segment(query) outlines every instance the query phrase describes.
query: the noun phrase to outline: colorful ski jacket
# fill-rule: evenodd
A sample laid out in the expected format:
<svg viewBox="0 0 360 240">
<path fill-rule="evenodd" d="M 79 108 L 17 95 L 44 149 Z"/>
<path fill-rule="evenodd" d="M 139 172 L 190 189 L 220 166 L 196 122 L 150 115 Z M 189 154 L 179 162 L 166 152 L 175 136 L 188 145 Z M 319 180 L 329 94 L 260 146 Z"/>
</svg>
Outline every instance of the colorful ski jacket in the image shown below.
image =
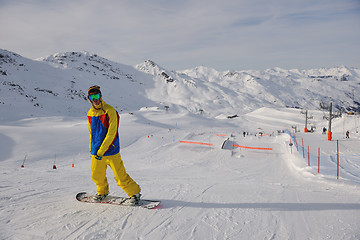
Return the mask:
<svg viewBox="0 0 360 240">
<path fill-rule="evenodd" d="M 90 136 L 90 143 L 89 147 L 92 155 L 105 156 L 110 156 L 119 153 L 120 149 L 118 129 L 119 125 L 119 120 L 120 118 L 118 112 L 111 106 L 102 100 L 100 105 L 100 109 L 95 109 L 93 105 L 87 114 L 88 120 L 88 124 Z"/>
</svg>

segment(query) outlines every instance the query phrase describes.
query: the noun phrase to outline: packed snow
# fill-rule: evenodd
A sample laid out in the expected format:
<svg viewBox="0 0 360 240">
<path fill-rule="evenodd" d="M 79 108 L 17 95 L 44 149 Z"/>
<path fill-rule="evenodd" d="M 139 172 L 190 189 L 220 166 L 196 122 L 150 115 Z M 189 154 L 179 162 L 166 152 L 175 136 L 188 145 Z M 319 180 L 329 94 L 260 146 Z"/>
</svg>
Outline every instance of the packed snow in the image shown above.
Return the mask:
<svg viewBox="0 0 360 240">
<path fill-rule="evenodd" d="M 302 109 L 287 108 L 288 103 L 294 103 L 291 94 L 284 94 L 282 104 L 263 102 L 263 96 L 255 99 L 244 97 L 249 104 L 242 102 L 242 97 L 228 90 L 230 82 L 218 83 L 214 80 L 218 73 L 203 69 L 195 76 L 195 71 L 183 72 L 183 83 L 168 74 L 166 79 L 173 79 L 161 85 L 157 75 L 152 79 L 143 67 L 141 73 L 133 68 L 120 65 L 112 70 L 130 81 L 122 81 L 102 76 L 100 82 L 89 78 L 90 73 L 57 67 L 22 58 L 28 71 L 1 67 L 7 75 L 1 75 L 0 160 L 0 239 L 360 239 L 360 116 L 344 114 L 332 121 L 332 142 L 321 130 L 328 127 L 328 121 L 322 117 L 329 112 L 309 107 L 308 129 L 313 128 L 314 132 L 304 133 L 305 116 Z M 76 193 L 83 191 L 95 193 L 96 187 L 91 179 L 88 146 L 89 141 L 86 112 L 91 105 L 83 99 L 89 85 L 96 83 L 102 86 L 104 100 L 118 109 L 121 117 L 119 128 L 122 158 L 129 174 L 141 186 L 143 198 L 162 201 L 159 208 L 149 210 L 143 208 L 81 203 L 75 200 Z M 111 195 L 126 196 L 116 184 L 111 171 L 107 169 Z M 57 78 L 58 84 L 42 85 L 49 78 Z M 63 81 L 74 85 L 73 91 L 64 90 Z M 248 108 L 237 112 L 233 104 L 239 107 L 247 104 Z M 360 79 L 356 76 L 351 86 L 357 86 Z M 208 92 L 218 94 L 219 98 L 212 99 Z M 340 88 L 336 88 L 332 99 L 340 103 L 335 97 Z M 350 130 L 350 138 L 345 137 L 346 130 Z M 337 173 L 337 160 L 339 156 L 339 177 Z M 276 88 L 268 92 L 274 93 L 280 89 Z M 346 101 L 350 101 L 355 98 L 350 95 Z M 320 169 L 318 164 L 319 148 L 320 152 Z M 192 88 L 190 94 L 184 86 Z M 118 88 L 111 88 L 113 82 Z M 41 72 L 37 78 L 35 72 Z M 229 118 L 229 114 L 238 115 Z M 162 95 L 166 101 L 161 101 Z"/>
</svg>

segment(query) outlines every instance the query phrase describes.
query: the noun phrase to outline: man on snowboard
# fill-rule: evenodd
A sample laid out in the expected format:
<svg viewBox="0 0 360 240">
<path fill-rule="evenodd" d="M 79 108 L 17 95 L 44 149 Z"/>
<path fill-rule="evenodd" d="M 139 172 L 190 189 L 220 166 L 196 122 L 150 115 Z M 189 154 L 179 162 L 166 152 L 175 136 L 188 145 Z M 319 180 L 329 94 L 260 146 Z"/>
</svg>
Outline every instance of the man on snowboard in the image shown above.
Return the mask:
<svg viewBox="0 0 360 240">
<path fill-rule="evenodd" d="M 125 204 L 128 205 L 134 205 L 138 204 L 141 196 L 139 185 L 127 174 L 120 155 L 120 149 L 118 129 L 119 125 L 119 115 L 117 111 L 103 100 L 99 86 L 96 85 L 89 88 L 88 93 L 88 98 L 92 105 L 87 114 L 90 137 L 91 167 L 92 179 L 95 183 L 97 187 L 97 193 L 94 198 L 94 200 L 101 202 L 109 193 L 109 187 L 106 175 L 107 166 L 110 166 L 114 174 L 118 186 L 119 186 L 128 194 L 129 198 Z"/>
</svg>

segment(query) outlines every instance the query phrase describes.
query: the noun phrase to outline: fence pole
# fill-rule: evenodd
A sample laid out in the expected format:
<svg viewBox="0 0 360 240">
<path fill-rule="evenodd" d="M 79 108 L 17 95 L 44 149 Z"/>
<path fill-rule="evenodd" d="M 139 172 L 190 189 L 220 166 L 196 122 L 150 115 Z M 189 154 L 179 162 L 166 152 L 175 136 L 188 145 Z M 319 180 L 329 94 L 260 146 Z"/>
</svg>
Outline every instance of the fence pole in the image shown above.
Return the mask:
<svg viewBox="0 0 360 240">
<path fill-rule="evenodd" d="M 339 148 L 338 139 L 337 142 L 337 179 L 339 179 Z"/>
<path fill-rule="evenodd" d="M 304 160 L 305 159 L 304 146 L 304 142 L 302 137 L 302 144 L 303 156 Z"/>
<path fill-rule="evenodd" d="M 295 133 L 294 131 L 294 136 L 295 144 L 298 152 L 298 146 Z"/>
<path fill-rule="evenodd" d="M 318 173 L 320 173 L 320 147 L 318 147 Z"/>
<path fill-rule="evenodd" d="M 21 168 L 24 168 L 24 166 L 27 155 L 25 155 L 23 162 L 21 166 Z"/>
<path fill-rule="evenodd" d="M 56 155 L 55 153 L 54 160 L 53 169 L 57 169 L 56 166 Z"/>
<path fill-rule="evenodd" d="M 309 148 L 309 144 L 308 146 L 308 166 L 310 166 L 310 157 Z"/>
</svg>

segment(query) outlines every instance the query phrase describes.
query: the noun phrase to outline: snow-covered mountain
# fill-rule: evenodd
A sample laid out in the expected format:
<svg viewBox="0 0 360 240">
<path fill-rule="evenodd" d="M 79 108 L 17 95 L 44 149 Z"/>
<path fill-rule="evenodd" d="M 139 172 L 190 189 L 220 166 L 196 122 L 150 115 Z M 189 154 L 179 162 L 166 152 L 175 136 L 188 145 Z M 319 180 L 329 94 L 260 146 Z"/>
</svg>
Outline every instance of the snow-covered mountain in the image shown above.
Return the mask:
<svg viewBox="0 0 360 240">
<path fill-rule="evenodd" d="M 57 54 L 39 60 L 31 60 L 5 50 L 0 51 L 0 239 L 222 239 L 360 239 L 360 152 L 359 115 L 344 114 L 332 122 L 333 141 L 328 141 L 327 135 L 322 133 L 322 128 L 328 124 L 321 111 L 316 111 L 320 103 L 332 101 L 337 108 L 359 109 L 359 70 L 345 67 L 302 71 L 296 70 L 270 69 L 265 71 L 249 71 L 221 72 L 204 67 L 181 71 L 168 71 L 150 60 L 136 66 L 123 65 L 86 52 L 73 52 Z M 143 198 L 161 200 L 160 208 L 152 210 L 96 204 L 83 204 L 74 199 L 79 190 L 95 194 L 96 186 L 91 179 L 88 122 L 85 114 L 90 105 L 86 98 L 88 87 L 93 84 L 100 84 L 105 100 L 118 109 L 121 116 L 119 131 L 122 159 L 129 174 L 140 185 Z M 116 185 L 112 171 L 108 168 L 107 174 L 111 196 L 126 196 L 124 191 Z M 310 109 L 312 119 L 307 124 L 316 131 L 304 133 L 304 116 L 301 110 L 285 106 Z M 240 116 L 230 120 L 225 118 L 230 114 Z M 350 130 L 350 139 L 344 136 Z"/>
<path fill-rule="evenodd" d="M 7 119 L 11 113 L 12 118 L 22 117 L 57 115 L 82 116 L 87 110 L 89 106 L 86 97 L 88 87 L 94 84 L 100 85 L 105 99 L 119 111 L 132 112 L 144 107 L 168 108 L 172 111 L 184 110 L 209 117 L 243 114 L 264 106 L 269 107 L 286 107 L 308 109 L 319 109 L 320 103 L 328 104 L 333 101 L 333 106 L 339 110 L 360 110 L 360 96 L 358 92 L 360 81 L 360 69 L 344 67 L 325 69 L 299 70 L 295 69 L 289 70 L 277 68 L 260 71 L 255 70 L 229 71 L 220 72 L 210 68 L 202 67 L 180 71 L 170 71 L 149 60 L 135 66 L 130 66 L 110 61 L 97 55 L 86 52 L 74 52 L 58 53 L 41 59 L 33 60 L 25 58 L 15 53 L 0 49 L 0 106 L 3 113 L 0 119 Z"/>
</svg>

